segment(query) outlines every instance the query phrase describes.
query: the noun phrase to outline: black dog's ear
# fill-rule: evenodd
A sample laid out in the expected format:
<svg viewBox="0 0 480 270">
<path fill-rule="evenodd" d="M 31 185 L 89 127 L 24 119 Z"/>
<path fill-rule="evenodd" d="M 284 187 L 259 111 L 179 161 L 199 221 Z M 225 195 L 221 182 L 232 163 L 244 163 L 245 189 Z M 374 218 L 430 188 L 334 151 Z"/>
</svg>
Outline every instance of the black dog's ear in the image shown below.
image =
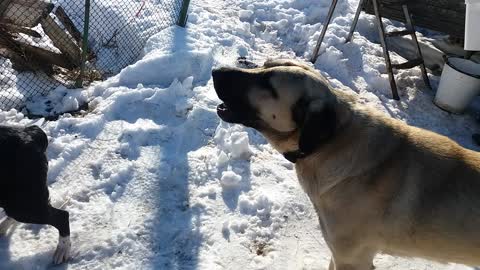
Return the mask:
<svg viewBox="0 0 480 270">
<path fill-rule="evenodd" d="M 299 151 L 306 155 L 313 153 L 315 149 L 332 137 L 336 128 L 336 112 L 331 100 L 323 99 L 317 99 L 305 104 L 304 111 L 304 115 L 300 130 L 299 147 Z"/>
</svg>

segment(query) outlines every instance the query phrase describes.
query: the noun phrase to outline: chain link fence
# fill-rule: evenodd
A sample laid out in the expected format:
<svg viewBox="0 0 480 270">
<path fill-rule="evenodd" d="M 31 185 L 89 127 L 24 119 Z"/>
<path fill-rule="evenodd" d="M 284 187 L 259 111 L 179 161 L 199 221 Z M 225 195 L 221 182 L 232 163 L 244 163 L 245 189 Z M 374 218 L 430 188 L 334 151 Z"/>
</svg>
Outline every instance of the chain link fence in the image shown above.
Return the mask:
<svg viewBox="0 0 480 270">
<path fill-rule="evenodd" d="M 96 80 L 101 80 L 117 73 L 123 68 L 137 60 L 148 38 L 168 26 L 185 23 L 189 0 L 48 0 L 0 0 L 0 110 L 22 109 L 27 101 L 35 96 L 45 94 L 59 86 L 73 87 L 74 85 L 81 86 Z M 85 44 L 83 36 L 87 36 Z"/>
</svg>

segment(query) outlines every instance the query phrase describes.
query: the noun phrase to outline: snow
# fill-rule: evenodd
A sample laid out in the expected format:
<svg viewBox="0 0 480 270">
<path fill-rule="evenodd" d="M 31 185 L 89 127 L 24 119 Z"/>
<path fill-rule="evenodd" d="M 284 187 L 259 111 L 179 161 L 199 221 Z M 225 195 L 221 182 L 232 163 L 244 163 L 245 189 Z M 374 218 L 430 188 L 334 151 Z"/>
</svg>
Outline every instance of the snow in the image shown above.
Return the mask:
<svg viewBox="0 0 480 270">
<path fill-rule="evenodd" d="M 237 127 L 237 131 L 235 128 L 230 129 L 228 125 L 221 124 L 217 128 L 216 135 L 215 133 L 214 139 L 218 146 L 223 150 L 222 152 L 225 156 L 227 152 L 232 158 L 248 158 L 252 153 L 251 149 L 250 149 L 248 133 L 243 131 L 241 127 Z"/>
<path fill-rule="evenodd" d="M 25 106 L 29 113 L 33 115 L 52 116 L 60 114 L 58 113 L 77 111 L 80 109 L 80 105 L 86 103 L 88 99 L 84 92 L 79 89 L 68 89 L 64 86 L 58 86 L 55 90 L 50 92 L 46 95 L 42 96 L 37 96 L 33 97 L 26 101 Z"/>
<path fill-rule="evenodd" d="M 330 3 L 310 0 L 215 1 L 199 0 L 191 3 L 188 28 L 169 27 L 148 39 L 140 61 L 125 68 L 117 75 L 83 90 L 69 90 L 60 87 L 45 97 L 39 97 L 28 104 L 28 110 L 38 115 L 48 116 L 81 108 L 87 100 L 90 108 L 78 114 L 65 113 L 57 121 L 31 120 L 16 110 L 0 111 L 0 124 L 23 125 L 38 124 L 48 133 L 50 143 L 48 148 L 49 168 L 48 180 L 53 203 L 60 204 L 66 200 L 71 222 L 72 258 L 65 269 L 327 269 L 330 253 L 322 237 L 314 209 L 299 185 L 292 165 L 268 145 L 263 137 L 254 130 L 221 122 L 215 113 L 218 102 L 210 75 L 212 67 L 233 64 L 239 56 L 260 64 L 267 58 L 294 57 L 309 58 Z M 466 147 L 477 150 L 469 138 L 477 128 L 472 110 L 464 115 L 450 115 L 432 105 L 433 93 L 423 86 L 420 71 L 416 69 L 401 71 L 397 75 L 402 101 L 392 101 L 385 68 L 372 17 L 362 14 L 354 41 L 344 45 L 357 0 L 341 1 L 315 66 L 338 88 L 358 94 L 361 101 L 405 122 L 447 135 Z M 57 232 L 53 227 L 21 224 L 0 241 L 0 269 L 35 269 L 54 268 L 51 263 L 57 239 Z M 404 259 L 380 255 L 374 260 L 378 270 L 422 269 L 457 270 L 470 268 L 453 264 L 443 265 L 419 259 Z M 116 14 L 115 1 L 105 1 L 101 5 Z M 139 20 L 138 25 L 148 24 L 148 16 Z M 431 76 L 435 88 L 438 84 L 439 77 Z M 386 21 L 389 27 L 399 27 L 397 23 Z M 398 55 L 393 55 L 394 61 L 403 61 Z"/>
<path fill-rule="evenodd" d="M 225 171 L 223 172 L 220 180 L 224 191 L 230 189 L 234 189 L 238 187 L 239 186 L 242 179 L 242 177 L 234 172 L 232 171 Z"/>
</svg>

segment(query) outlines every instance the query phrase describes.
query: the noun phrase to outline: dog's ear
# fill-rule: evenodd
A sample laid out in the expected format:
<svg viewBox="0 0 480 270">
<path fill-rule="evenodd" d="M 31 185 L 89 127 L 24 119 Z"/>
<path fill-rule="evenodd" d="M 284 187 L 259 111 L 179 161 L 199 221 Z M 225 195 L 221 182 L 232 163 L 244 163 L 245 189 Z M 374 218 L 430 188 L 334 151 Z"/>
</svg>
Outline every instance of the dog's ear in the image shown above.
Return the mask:
<svg viewBox="0 0 480 270">
<path fill-rule="evenodd" d="M 307 155 L 315 151 L 315 149 L 332 137 L 335 131 L 337 119 L 335 109 L 332 101 L 328 99 L 318 99 L 307 102 L 303 100 L 299 101 L 294 110 L 294 120 L 300 125 L 299 148 L 300 152 Z"/>
</svg>

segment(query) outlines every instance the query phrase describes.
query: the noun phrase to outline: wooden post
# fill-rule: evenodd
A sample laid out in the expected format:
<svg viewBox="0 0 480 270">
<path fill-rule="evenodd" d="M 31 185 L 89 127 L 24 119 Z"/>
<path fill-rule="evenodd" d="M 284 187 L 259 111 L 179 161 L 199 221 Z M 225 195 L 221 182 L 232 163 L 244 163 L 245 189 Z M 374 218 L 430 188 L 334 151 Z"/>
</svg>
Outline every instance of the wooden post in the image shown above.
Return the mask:
<svg viewBox="0 0 480 270">
<path fill-rule="evenodd" d="M 183 0 L 181 9 L 178 21 L 177 20 L 177 25 L 182 26 L 180 27 L 185 27 L 186 25 L 187 20 L 188 16 L 187 14 L 190 1 L 191 0 Z"/>
<path fill-rule="evenodd" d="M 85 10 L 84 31 L 83 35 L 82 54 L 81 59 L 80 74 L 75 85 L 77 88 L 81 88 L 83 85 L 83 81 L 85 65 L 87 55 L 88 47 L 88 40 L 89 34 L 88 36 L 89 28 L 90 4 L 90 0 L 85 0 Z"/>
</svg>

